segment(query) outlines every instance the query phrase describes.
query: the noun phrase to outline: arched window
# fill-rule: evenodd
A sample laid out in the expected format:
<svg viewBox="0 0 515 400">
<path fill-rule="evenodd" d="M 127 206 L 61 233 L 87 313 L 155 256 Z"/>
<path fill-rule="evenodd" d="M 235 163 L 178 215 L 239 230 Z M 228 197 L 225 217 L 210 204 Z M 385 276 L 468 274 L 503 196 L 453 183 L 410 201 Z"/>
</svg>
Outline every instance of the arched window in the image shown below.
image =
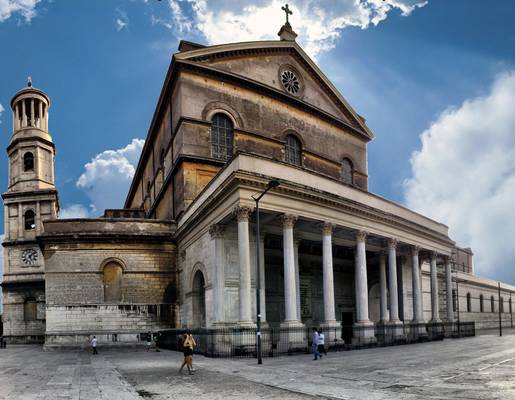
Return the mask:
<svg viewBox="0 0 515 400">
<path fill-rule="evenodd" d="M 218 113 L 220 114 L 215 114 L 212 120 L 211 134 L 212 156 L 215 158 L 223 160 L 227 160 L 231 158 L 233 154 L 233 123 L 226 115 Z"/>
<path fill-rule="evenodd" d="M 104 295 L 104 302 L 120 302 L 122 298 L 122 285 L 123 271 L 121 266 L 116 262 L 109 262 L 104 266 L 103 271 Z"/>
<path fill-rule="evenodd" d="M 467 312 L 471 312 L 471 294 L 469 293 L 468 292 L 466 297 L 467 299 Z"/>
<path fill-rule="evenodd" d="M 25 300 L 24 305 L 24 321 L 35 321 L 37 318 L 37 303 L 35 298 L 33 297 L 29 297 Z"/>
<path fill-rule="evenodd" d="M 500 308 L 500 312 L 503 313 L 504 311 L 504 301 L 503 297 L 500 297 L 499 308 Z"/>
<path fill-rule="evenodd" d="M 351 161 L 347 158 L 342 159 L 342 170 L 341 172 L 342 176 L 342 180 L 344 183 L 352 185 L 353 183 L 353 165 Z"/>
<path fill-rule="evenodd" d="M 481 293 L 480 298 L 480 312 L 484 312 L 484 297 Z"/>
<path fill-rule="evenodd" d="M 453 307 L 453 311 L 456 312 L 457 310 L 458 305 L 457 303 L 458 299 L 457 301 L 456 291 L 454 288 L 452 291 Z"/>
<path fill-rule="evenodd" d="M 34 211 L 29 209 L 25 212 L 24 217 L 25 221 L 24 222 L 25 230 L 31 230 L 35 229 L 35 215 Z"/>
<path fill-rule="evenodd" d="M 26 152 L 23 157 L 24 172 L 25 171 L 33 171 L 34 169 L 34 157 L 33 153 L 29 152 Z"/>
<path fill-rule="evenodd" d="M 285 150 L 285 161 L 291 164 L 301 166 L 302 164 L 302 147 L 301 143 L 299 139 L 293 135 L 289 135 L 286 137 Z"/>
<path fill-rule="evenodd" d="M 494 298 L 492 295 L 490 300 L 491 302 L 491 312 L 495 312 L 494 299 Z"/>
<path fill-rule="evenodd" d="M 195 273 L 193 281 L 192 293 L 193 319 L 194 327 L 201 327 L 205 326 L 206 320 L 205 292 L 205 281 L 203 273 L 199 269 Z"/>
</svg>

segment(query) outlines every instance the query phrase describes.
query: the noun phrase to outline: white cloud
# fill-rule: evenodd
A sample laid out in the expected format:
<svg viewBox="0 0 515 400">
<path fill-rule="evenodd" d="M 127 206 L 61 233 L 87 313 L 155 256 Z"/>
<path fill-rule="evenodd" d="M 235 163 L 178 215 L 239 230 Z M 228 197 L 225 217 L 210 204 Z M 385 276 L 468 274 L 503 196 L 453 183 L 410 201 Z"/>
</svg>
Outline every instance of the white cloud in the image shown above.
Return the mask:
<svg viewBox="0 0 515 400">
<path fill-rule="evenodd" d="M 210 45 L 242 41 L 277 39 L 277 32 L 285 21 L 285 15 L 281 8 L 284 4 L 284 0 L 242 0 L 236 3 L 228 0 L 168 0 L 170 18 L 167 22 L 152 16 L 154 23 L 160 23 L 180 33 L 195 29 L 205 36 Z M 397 10 L 404 16 L 408 16 L 416 9 L 426 5 L 428 1 L 414 0 L 341 0 L 337 2 L 333 0 L 299 0 L 290 5 L 293 12 L 290 20 L 294 29 L 299 35 L 298 40 L 313 58 L 322 52 L 333 48 L 343 29 L 347 27 L 357 27 L 365 29 L 372 25 L 376 25 L 387 18 L 388 11 Z"/>
<path fill-rule="evenodd" d="M 20 15 L 26 21 L 24 22 L 30 23 L 31 19 L 35 17 L 37 13 L 36 8 L 37 4 L 42 0 L 0 0 L 0 22 L 3 22 L 8 19 L 14 15 Z"/>
<path fill-rule="evenodd" d="M 130 184 L 135 171 L 140 154 L 144 144 L 144 140 L 135 138 L 130 144 L 123 148 L 115 150 L 107 150 L 95 156 L 90 162 L 85 165 L 85 171 L 79 178 L 76 183 L 77 187 L 84 190 L 91 201 L 91 206 L 92 212 L 102 213 L 105 208 L 118 208 L 122 207 Z"/>
<path fill-rule="evenodd" d="M 2 114 L 5 110 L 3 106 L 2 105 L 1 103 L 0 105 L 0 124 L 2 124 L 2 119 L 1 121 Z"/>
<path fill-rule="evenodd" d="M 83 218 L 87 218 L 90 216 L 90 212 L 86 207 L 81 204 L 72 204 L 64 207 L 60 210 L 59 217 L 60 219 Z"/>
<path fill-rule="evenodd" d="M 129 21 L 129 19 L 126 13 L 126 12 L 119 8 L 116 9 L 117 17 L 115 18 L 115 22 L 116 30 L 119 32 L 124 29 L 128 29 Z"/>
<path fill-rule="evenodd" d="M 515 262 L 515 247 L 512 242 L 515 235 L 515 219 L 513 213 L 515 194 L 515 90 L 515 71 L 498 76 L 487 96 L 466 100 L 459 108 L 451 108 L 445 111 L 421 134 L 422 148 L 411 155 L 412 177 L 405 182 L 405 199 L 409 207 L 449 225 L 451 237 L 461 245 L 472 247 L 475 254 L 474 259 L 477 273 L 490 277 L 515 282 L 513 266 Z"/>
</svg>

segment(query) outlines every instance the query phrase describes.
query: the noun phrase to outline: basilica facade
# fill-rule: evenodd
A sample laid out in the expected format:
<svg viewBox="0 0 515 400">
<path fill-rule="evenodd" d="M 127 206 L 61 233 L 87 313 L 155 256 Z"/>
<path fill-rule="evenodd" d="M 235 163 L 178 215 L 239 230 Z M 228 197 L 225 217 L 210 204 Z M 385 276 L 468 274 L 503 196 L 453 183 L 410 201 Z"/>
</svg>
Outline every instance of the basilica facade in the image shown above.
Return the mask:
<svg viewBox="0 0 515 400">
<path fill-rule="evenodd" d="M 83 345 L 92 334 L 113 344 L 141 340 L 143 333 L 183 327 L 232 328 L 255 327 L 258 286 L 262 322 L 267 326 L 288 329 L 318 326 L 335 331 L 335 340 L 368 344 L 377 341 L 378 326 L 401 339 L 408 327 L 422 338 L 443 321 L 453 324 L 461 310 L 461 319 L 486 325 L 500 315 L 504 324 L 511 324 L 513 286 L 483 279 L 474 275 L 472 250 L 459 248 L 449 236 L 447 226 L 369 192 L 367 146 L 374 136 L 364 120 L 295 41 L 296 35 L 287 22 L 279 32 L 280 40 L 247 42 L 208 46 L 182 41 L 171 62 L 151 121 L 146 141 L 123 208 L 108 210 L 97 219 L 58 219 L 59 203 L 54 183 L 54 143 L 48 125 L 49 96 L 29 84 L 12 98 L 13 132 L 7 150 L 9 157 L 9 187 L 3 195 L 5 212 L 4 265 L 4 335 L 13 342 L 44 342 L 46 346 Z M 255 196 L 270 188 L 270 181 L 277 182 L 260 200 L 260 236 L 256 236 Z M 346 326 L 353 328 L 347 338 L 340 328 Z"/>
</svg>

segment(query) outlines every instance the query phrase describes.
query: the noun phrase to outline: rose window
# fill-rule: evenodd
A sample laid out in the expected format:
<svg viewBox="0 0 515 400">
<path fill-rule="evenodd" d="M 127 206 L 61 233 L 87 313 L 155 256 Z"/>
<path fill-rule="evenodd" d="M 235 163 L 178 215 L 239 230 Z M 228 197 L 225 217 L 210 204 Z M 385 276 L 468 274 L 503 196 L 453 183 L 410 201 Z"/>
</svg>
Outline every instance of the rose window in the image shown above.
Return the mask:
<svg viewBox="0 0 515 400">
<path fill-rule="evenodd" d="M 282 72 L 281 76 L 281 80 L 282 84 L 286 90 L 290 93 L 295 95 L 299 93 L 300 89 L 300 83 L 299 79 L 293 71 L 289 70 L 286 70 Z"/>
</svg>

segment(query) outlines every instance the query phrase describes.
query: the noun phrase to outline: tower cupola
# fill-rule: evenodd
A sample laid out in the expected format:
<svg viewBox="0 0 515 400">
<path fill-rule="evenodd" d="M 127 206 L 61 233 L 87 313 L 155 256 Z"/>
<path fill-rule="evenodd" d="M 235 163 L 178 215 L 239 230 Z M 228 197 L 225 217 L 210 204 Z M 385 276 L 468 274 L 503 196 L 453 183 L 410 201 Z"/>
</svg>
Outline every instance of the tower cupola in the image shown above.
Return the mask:
<svg viewBox="0 0 515 400">
<path fill-rule="evenodd" d="M 11 108 L 13 112 L 13 134 L 15 134 L 19 131 L 25 129 L 38 129 L 48 133 L 48 112 L 50 105 L 50 99 L 44 92 L 32 86 L 32 81 L 30 77 L 28 79 L 27 86 L 15 94 L 11 101 Z"/>
</svg>

